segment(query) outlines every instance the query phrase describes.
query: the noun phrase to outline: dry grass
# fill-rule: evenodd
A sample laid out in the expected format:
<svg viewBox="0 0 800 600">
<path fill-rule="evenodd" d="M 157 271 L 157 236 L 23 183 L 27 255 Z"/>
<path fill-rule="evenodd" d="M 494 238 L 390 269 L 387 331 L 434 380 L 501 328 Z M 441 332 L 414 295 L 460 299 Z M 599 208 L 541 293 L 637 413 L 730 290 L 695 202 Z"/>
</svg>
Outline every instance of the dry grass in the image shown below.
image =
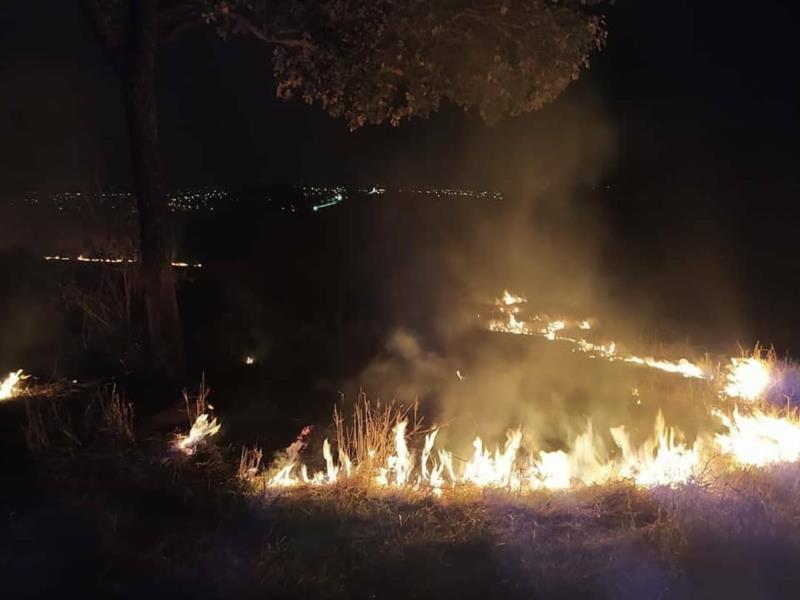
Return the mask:
<svg viewBox="0 0 800 600">
<path fill-rule="evenodd" d="M 100 409 L 101 427 L 103 431 L 115 438 L 131 442 L 135 440 L 134 431 L 134 409 L 133 404 L 123 399 L 115 384 L 109 386 L 98 387 L 97 398 Z"/>
<path fill-rule="evenodd" d="M 695 484 L 646 490 L 624 482 L 560 491 L 517 495 L 498 490 L 458 490 L 439 499 L 412 492 L 369 489 L 347 483 L 324 488 L 299 488 L 272 498 L 264 507 L 275 523 L 261 568 L 274 580 L 313 595 L 345 597 L 354 593 L 377 594 L 389 597 L 431 597 L 456 593 L 470 597 L 573 597 L 687 597 L 702 588 L 706 597 L 791 597 L 797 587 L 783 588 L 779 578 L 768 582 L 764 577 L 787 576 L 800 566 L 800 466 L 792 465 L 759 471 L 738 470 L 703 486 Z M 381 588 L 381 576 L 392 581 L 391 589 Z M 315 544 L 309 545 L 307 534 L 313 529 Z"/>
<path fill-rule="evenodd" d="M 394 430 L 399 423 L 407 422 L 406 438 L 410 439 L 428 432 L 423 427 L 423 421 L 418 411 L 418 404 L 404 405 L 393 402 L 383 403 L 379 400 L 373 404 L 362 391 L 357 397 L 349 416 L 345 417 L 342 409 L 334 408 L 333 425 L 335 439 L 335 453 L 340 471 L 338 486 L 359 486 L 364 489 L 375 487 L 374 479 L 380 469 L 385 466 L 396 449 Z M 237 475 L 248 489 L 256 493 L 267 491 L 271 480 L 291 465 L 293 476 L 297 476 L 304 461 L 303 456 L 309 445 L 309 441 L 313 428 L 308 426 L 303 428 L 296 438 L 288 447 L 277 453 L 267 467 L 262 470 L 263 454 L 260 448 L 242 448 Z M 190 403 L 187 399 L 187 410 L 190 414 L 196 414 L 198 410 L 190 411 Z"/>
<path fill-rule="evenodd" d="M 62 401 L 58 399 L 25 399 L 25 413 L 26 417 L 23 429 L 26 445 L 29 451 L 36 453 L 55 448 L 61 449 L 72 453 L 76 447 L 81 445 L 70 415 Z"/>
<path fill-rule="evenodd" d="M 114 349 L 121 357 L 137 348 L 140 335 L 136 324 L 135 301 L 141 286 L 137 265 L 119 264 L 121 265 L 105 265 L 96 271 L 97 279 L 77 278 L 64 286 L 64 299 L 67 304 L 77 308 L 82 318 L 81 335 L 85 345 Z"/>
<path fill-rule="evenodd" d="M 343 478 L 333 485 L 284 489 L 259 497 L 276 524 L 264 549 L 262 568 L 265 576 L 300 594 L 329 596 L 376 595 L 434 597 L 453 593 L 469 581 L 467 589 L 481 596 L 529 597 L 533 596 L 682 597 L 693 594 L 707 567 L 714 574 L 701 584 L 707 596 L 754 597 L 760 586 L 780 591 L 780 585 L 738 575 L 750 571 L 772 572 L 776 553 L 784 553 L 780 569 L 788 573 L 800 567 L 800 465 L 787 465 L 766 469 L 743 469 L 727 463 L 722 469 L 708 469 L 704 477 L 687 484 L 644 489 L 624 480 L 560 491 L 513 492 L 502 489 L 480 489 L 464 485 L 443 489 L 439 499 L 424 490 L 367 485 L 364 477 Z M 361 396 L 348 421 L 337 412 L 334 423 L 339 444 L 360 464 L 378 466 L 364 450 L 375 446 L 385 454 L 392 452 L 392 428 L 400 421 L 414 418 L 416 432 L 422 428 L 412 409 L 372 406 Z M 240 474 L 257 472 L 261 454 L 244 452 L 240 464 Z M 417 572 L 412 584 L 405 580 L 396 564 Z M 380 587 L 378 572 L 393 580 L 391 591 Z M 336 557 L 322 557 L 318 546 L 337 548 Z M 306 539 L 308 530 L 314 530 L 315 545 L 309 549 Z M 440 567 L 449 563 L 458 569 L 459 575 Z"/>
<path fill-rule="evenodd" d="M 256 479 L 263 457 L 263 451 L 259 448 L 251 448 L 243 447 L 237 472 L 238 479 L 245 482 L 251 482 Z"/>
<path fill-rule="evenodd" d="M 346 455 L 359 472 L 373 473 L 378 467 L 384 466 L 394 450 L 393 428 L 401 422 L 408 421 L 407 436 L 412 437 L 423 432 L 422 419 L 418 412 L 418 403 L 407 405 L 398 404 L 393 401 L 385 404 L 379 400 L 373 404 L 362 390 L 357 397 L 352 409 L 350 419 L 346 418 L 341 410 L 336 408 L 333 416 L 338 451 Z"/>
<path fill-rule="evenodd" d="M 165 476 L 163 465 L 142 453 L 136 478 L 129 476 L 130 465 L 115 456 L 114 476 L 126 485 L 120 493 L 126 499 L 142 490 L 159 498 L 171 520 L 153 519 L 148 536 L 156 553 L 167 545 L 175 554 L 157 565 L 162 572 L 192 571 L 192 565 L 215 564 L 214 575 L 196 568 L 198 580 L 236 573 L 217 588 L 237 597 L 236 581 L 248 581 L 272 597 L 369 598 L 448 597 L 474 598 L 589 597 L 639 598 L 648 597 L 788 597 L 799 588 L 785 585 L 784 579 L 800 569 L 800 465 L 785 465 L 768 469 L 724 469 L 720 475 L 710 474 L 704 482 L 645 490 L 624 481 L 558 492 L 513 493 L 505 490 L 457 487 L 436 498 L 424 491 L 368 486 L 356 477 L 328 486 L 305 486 L 251 498 L 254 487 L 233 485 L 234 478 L 258 482 L 264 456 L 259 449 L 244 449 L 239 456 L 222 457 L 229 468 L 212 476 L 215 464 L 195 460 L 179 465 L 180 478 Z M 392 427 L 405 417 L 421 428 L 412 408 L 370 405 L 362 397 L 347 420 L 338 417 L 340 439 L 353 456 L 383 435 L 389 453 Z M 64 416 L 47 402 L 29 406 L 31 439 L 47 447 Z M 152 518 L 120 501 L 131 527 L 112 532 L 100 522 L 113 553 L 139 547 L 131 543 Z M 208 391 L 203 382 L 197 395 L 184 396 L 190 418 L 208 409 Z M 97 478 L 84 488 L 102 489 L 109 476 L 107 462 L 99 462 L 95 473 L 83 468 L 80 476 Z M 196 559 L 187 567 L 185 549 L 191 547 Z M 118 394 L 106 389 L 106 405 Z"/>
<path fill-rule="evenodd" d="M 214 407 L 207 402 L 211 389 L 206 386 L 204 374 L 203 375 L 196 394 L 192 395 L 185 388 L 182 392 L 182 396 L 184 401 L 189 427 L 191 428 L 199 416 L 206 413 Z"/>
<path fill-rule="evenodd" d="M 23 433 L 28 450 L 34 453 L 49 451 L 65 452 L 72 456 L 78 447 L 89 445 L 100 434 L 103 439 L 133 443 L 135 438 L 133 405 L 122 397 L 115 385 L 92 385 L 76 386 L 60 382 L 46 385 L 37 385 L 29 390 L 25 399 L 25 420 L 23 424 Z M 86 402 L 79 402 L 82 397 Z"/>
</svg>

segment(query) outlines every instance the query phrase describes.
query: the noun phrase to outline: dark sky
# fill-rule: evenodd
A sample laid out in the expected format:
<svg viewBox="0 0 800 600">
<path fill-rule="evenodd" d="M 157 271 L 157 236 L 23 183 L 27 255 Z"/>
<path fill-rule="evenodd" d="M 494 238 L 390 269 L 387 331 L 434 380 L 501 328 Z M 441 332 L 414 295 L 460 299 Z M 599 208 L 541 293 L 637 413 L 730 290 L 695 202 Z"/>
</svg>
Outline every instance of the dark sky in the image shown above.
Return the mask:
<svg viewBox="0 0 800 600">
<path fill-rule="evenodd" d="M 798 8 L 772 0 L 759 3 L 622 0 L 609 12 L 610 34 L 608 48 L 594 60 L 594 67 L 553 108 L 491 127 L 451 109 L 429 120 L 406 124 L 398 129 L 370 128 L 354 134 L 313 107 L 275 102 L 267 48 L 252 41 L 221 42 L 210 31 L 191 34 L 163 53 L 160 75 L 161 120 L 166 162 L 173 185 L 273 181 L 370 181 L 506 188 L 515 175 L 495 165 L 521 164 L 512 157 L 567 105 L 580 107 L 588 97 L 612 129 L 616 148 L 609 176 L 622 185 L 665 185 L 674 190 L 686 185 L 716 188 L 719 194 L 734 194 L 742 186 L 770 193 L 788 193 L 798 183 L 794 172 L 800 93 L 796 76 L 794 36 L 798 22 Z M 0 11 L 0 133 L 0 191 L 84 186 L 91 183 L 126 185 L 127 176 L 125 133 L 115 81 L 100 56 L 73 0 L 8 0 Z"/>
<path fill-rule="evenodd" d="M 795 314 L 800 283 L 796 275 L 796 203 L 800 195 L 797 142 L 800 132 L 800 84 L 797 76 L 796 41 L 800 10 L 794 3 L 777 1 L 621 0 L 609 10 L 609 46 L 593 59 L 593 66 L 553 104 L 538 112 L 487 127 L 476 118 L 448 108 L 430 119 L 407 123 L 396 129 L 372 127 L 353 133 L 315 107 L 274 101 L 268 47 L 242 38 L 223 43 L 210 31 L 196 31 L 165 50 L 160 60 L 159 91 L 162 143 L 170 183 L 175 186 L 217 183 L 234 186 L 277 181 L 292 183 L 422 185 L 498 189 L 522 196 L 546 189 L 592 206 L 604 228 L 606 258 L 624 305 L 646 306 L 683 281 L 709 282 L 699 295 L 691 284 L 667 301 L 679 308 L 699 300 L 695 314 L 731 310 L 748 316 L 765 315 L 757 329 L 770 329 L 764 319 Z M 109 186 L 128 187 L 128 159 L 122 109 L 114 78 L 102 59 L 73 0 L 5 0 L 0 11 L 0 193 Z M 572 193 L 584 183 L 604 191 L 600 197 Z"/>
</svg>

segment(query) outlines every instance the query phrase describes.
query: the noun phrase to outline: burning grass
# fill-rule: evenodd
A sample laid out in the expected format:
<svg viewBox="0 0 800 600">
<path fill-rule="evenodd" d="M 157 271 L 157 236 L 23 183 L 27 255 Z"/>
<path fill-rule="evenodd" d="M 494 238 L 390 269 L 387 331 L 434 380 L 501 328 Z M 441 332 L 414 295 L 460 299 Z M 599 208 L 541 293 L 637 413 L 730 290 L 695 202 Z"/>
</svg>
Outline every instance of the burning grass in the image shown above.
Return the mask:
<svg viewBox="0 0 800 600">
<path fill-rule="evenodd" d="M 164 444 L 143 445 L 134 430 L 133 408 L 113 387 L 102 389 L 94 421 L 103 433 L 104 446 L 73 433 L 72 422 L 57 403 L 27 403 L 29 447 L 48 450 L 61 440 L 72 444 L 70 455 L 88 462 L 76 470 L 74 486 L 95 495 L 87 512 L 101 505 L 109 515 L 127 515 L 127 529 L 98 520 L 95 526 L 105 554 L 138 561 L 141 573 L 185 573 L 196 589 L 181 579 L 173 589 L 214 590 L 228 596 L 252 595 L 253 591 L 280 597 L 577 597 L 739 597 L 776 596 L 799 589 L 782 583 L 800 568 L 800 416 L 770 402 L 791 366 L 760 350 L 712 368 L 710 362 L 673 361 L 623 354 L 612 344 L 572 336 L 592 329 L 592 321 L 559 319 L 542 324 L 537 334 L 549 341 L 576 341 L 581 351 L 611 362 L 623 362 L 694 380 L 707 419 L 698 435 L 687 438 L 659 413 L 644 439 L 620 425 L 601 433 L 590 422 L 560 449 L 547 451 L 533 446 L 522 430 L 512 429 L 500 444 L 474 438 L 471 454 L 459 455 L 442 443 L 444 425 L 425 424 L 415 404 L 372 402 L 362 393 L 349 411 L 336 408 L 328 440 L 307 425 L 290 445 L 268 461 L 259 447 L 243 449 L 238 458 L 216 443 L 221 426 L 210 405 L 204 380 L 195 396 L 184 392 L 188 426 Z M 502 306 L 514 307 L 521 299 L 507 293 Z M 131 595 L 145 596 L 155 590 L 134 587 Z M 130 499 L 149 498 L 149 509 Z"/>
<path fill-rule="evenodd" d="M 571 345 L 574 351 L 587 354 L 592 358 L 598 358 L 611 362 L 621 362 L 681 376 L 685 378 L 703 380 L 715 383 L 721 396 L 753 403 L 762 398 L 775 383 L 775 375 L 780 365 L 773 349 L 766 349 L 757 344 L 751 352 L 742 351 L 742 357 L 725 358 L 723 366 L 715 366 L 707 357 L 697 362 L 686 358 L 670 359 L 642 356 L 625 351 L 613 340 L 594 340 L 588 339 L 596 319 L 554 318 L 548 315 L 534 314 L 530 316 L 521 316 L 528 299 L 505 290 L 502 296 L 494 301 L 493 316 L 487 324 L 488 330 L 492 332 L 541 337 L 550 341 L 557 341 Z"/>
<path fill-rule="evenodd" d="M 221 427 L 216 418 L 209 413 L 214 407 L 206 402 L 211 390 L 206 387 L 204 377 L 196 395 L 192 396 L 184 389 L 183 396 L 190 428 L 188 434 L 177 434 L 171 447 L 178 453 L 187 456 L 193 455 L 203 446 L 207 443 L 208 439 L 216 435 Z"/>
<path fill-rule="evenodd" d="M 367 490 L 393 489 L 398 492 L 449 497 L 465 488 L 501 490 L 522 494 L 544 489 L 551 490 L 585 487 L 625 480 L 641 487 L 669 486 L 702 481 L 710 474 L 718 474 L 739 465 L 764 465 L 800 460 L 800 419 L 794 411 L 745 405 L 731 409 L 713 409 L 718 428 L 704 432 L 690 443 L 680 431 L 667 425 L 662 414 L 658 412 L 651 434 L 643 442 L 635 443 L 623 426 L 612 428 L 609 433 L 615 447 L 608 448 L 589 422 L 567 449 L 548 452 L 524 447 L 522 429 L 510 430 L 504 443 L 491 449 L 478 437 L 473 441 L 473 456 L 461 458 L 445 448 L 435 448 L 439 427 L 423 428 L 416 406 L 374 405 L 362 393 L 354 405 L 351 417 L 346 419 L 338 409 L 334 413 L 335 447 L 325 438 L 322 447 L 323 468 L 312 473 L 304 459 L 312 430 L 306 427 L 291 445 L 277 455 L 270 465 L 264 465 L 259 449 L 243 451 L 240 473 L 254 491 L 274 493 L 287 488 L 331 486 L 359 486 Z"/>
<path fill-rule="evenodd" d="M 478 597 L 598 596 L 603 597 L 683 597 L 701 592 L 717 597 L 734 585 L 730 598 L 787 592 L 780 582 L 800 567 L 800 465 L 782 464 L 758 468 L 740 466 L 728 455 L 729 468 L 708 474 L 701 481 L 646 488 L 632 480 L 597 483 L 564 489 L 516 489 L 508 485 L 444 485 L 438 498 L 425 486 L 414 485 L 432 429 L 424 427 L 413 406 L 371 403 L 363 396 L 348 416 L 338 411 L 334 419 L 335 445 L 328 444 L 329 462 L 343 445 L 352 463 L 350 477 L 342 466 L 334 484 L 270 487 L 268 476 L 286 463 L 266 465 L 260 449 L 245 450 L 238 458 L 221 453 L 212 470 L 206 456 L 213 448 L 214 437 L 206 438 L 186 460 L 170 462 L 170 469 L 150 454 L 157 445 L 136 443 L 151 436 L 138 434 L 124 454 L 83 437 L 70 463 L 59 463 L 58 475 L 75 493 L 69 505 L 81 507 L 84 539 L 95 539 L 109 564 L 97 577 L 112 578 L 128 573 L 124 586 L 134 595 L 162 594 L 171 589 L 234 596 L 258 593 L 282 597 Z M 408 422 L 408 454 L 417 457 L 404 485 L 392 485 L 403 473 L 390 459 L 398 457 L 398 424 Z M 184 396 L 194 422 L 209 411 L 207 387 L 194 396 Z M 280 460 L 299 459 L 313 434 L 302 433 Z M 110 415 L 128 414 L 122 409 L 98 410 L 94 423 L 106 434 Z M 105 406 L 124 406 L 121 396 L 113 388 L 103 390 Z M 385 486 L 372 476 L 387 467 Z M 376 472 L 361 471 L 360 464 L 371 464 Z M 120 585 L 106 579 L 104 590 Z M 119 436 L 104 435 L 103 440 L 121 441 Z M 489 452 L 490 462 L 506 460 Z M 192 548 L 192 561 L 186 561 L 186 548 Z M 44 429 L 53 430 L 43 412 Z M 68 422 L 62 412 L 58 423 Z"/>
<path fill-rule="evenodd" d="M 0 401 L 9 400 L 19 395 L 22 390 L 22 382 L 26 377 L 21 369 L 10 373 L 4 378 L 0 380 Z"/>
<path fill-rule="evenodd" d="M 456 592 L 467 597 L 520 597 L 589 595 L 603 597 L 684 597 L 699 589 L 720 591 L 734 584 L 733 597 L 751 597 L 756 592 L 780 592 L 780 585 L 765 574 L 772 571 L 768 562 L 777 553 L 800 544 L 797 485 L 800 477 L 796 464 L 763 471 L 735 470 L 704 485 L 693 484 L 649 489 L 621 482 L 556 492 L 544 490 L 522 495 L 502 490 L 461 489 L 438 500 L 424 494 L 385 489 L 369 492 L 362 487 L 343 483 L 324 488 L 300 487 L 274 497 L 263 507 L 274 525 L 262 566 L 271 582 L 278 582 L 283 591 L 323 596 L 436 597 Z M 776 568 L 785 575 L 800 562 L 797 552 L 785 556 Z"/>
</svg>

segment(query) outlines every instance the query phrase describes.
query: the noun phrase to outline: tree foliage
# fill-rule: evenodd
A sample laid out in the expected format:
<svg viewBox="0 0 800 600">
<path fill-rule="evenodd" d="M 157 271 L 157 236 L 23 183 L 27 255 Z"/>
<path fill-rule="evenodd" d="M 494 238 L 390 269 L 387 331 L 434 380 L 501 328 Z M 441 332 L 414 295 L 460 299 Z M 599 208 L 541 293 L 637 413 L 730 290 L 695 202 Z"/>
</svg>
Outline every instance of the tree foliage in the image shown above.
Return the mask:
<svg viewBox="0 0 800 600">
<path fill-rule="evenodd" d="M 588 66 L 590 54 L 603 46 L 606 36 L 605 24 L 595 7 L 595 0 L 160 0 L 161 41 L 169 41 L 188 29 L 205 24 L 215 26 L 221 35 L 238 34 L 253 35 L 274 46 L 272 66 L 280 99 L 300 98 L 308 103 L 317 103 L 333 116 L 344 119 L 352 129 L 366 124 L 397 123 L 412 116 L 426 117 L 438 109 L 445 100 L 467 110 L 476 110 L 486 122 L 535 110 L 556 98 Z M 105 6 L 107 29 L 117 41 L 124 37 L 129 2 L 140 0 L 87 0 Z"/>
<path fill-rule="evenodd" d="M 274 65 L 278 96 L 285 99 L 299 97 L 309 103 L 317 102 L 334 117 L 344 118 L 351 127 L 388 122 L 394 125 L 411 116 L 429 116 L 445 99 L 466 110 L 476 109 L 487 122 L 536 110 L 557 97 L 588 63 L 590 53 L 603 45 L 606 36 L 602 18 L 579 7 L 545 0 L 367 0 L 299 0 L 292 2 L 284 15 L 290 29 L 302 32 L 307 45 L 275 46 Z"/>
<path fill-rule="evenodd" d="M 466 110 L 477 110 L 487 122 L 535 110 L 556 98 L 587 65 L 591 52 L 602 47 L 606 36 L 603 18 L 594 13 L 592 6 L 604 0 L 79 0 L 85 14 L 120 79 L 129 127 L 132 164 L 139 214 L 143 285 L 150 340 L 162 363 L 179 371 L 183 356 L 175 282 L 170 263 L 169 215 L 159 145 L 155 75 L 158 48 L 192 28 L 212 25 L 221 35 L 250 34 L 273 46 L 272 66 L 280 99 L 300 98 L 309 103 L 318 103 L 333 116 L 344 119 L 353 130 L 368 123 L 397 123 L 414 116 L 427 116 L 447 100 Z"/>
</svg>

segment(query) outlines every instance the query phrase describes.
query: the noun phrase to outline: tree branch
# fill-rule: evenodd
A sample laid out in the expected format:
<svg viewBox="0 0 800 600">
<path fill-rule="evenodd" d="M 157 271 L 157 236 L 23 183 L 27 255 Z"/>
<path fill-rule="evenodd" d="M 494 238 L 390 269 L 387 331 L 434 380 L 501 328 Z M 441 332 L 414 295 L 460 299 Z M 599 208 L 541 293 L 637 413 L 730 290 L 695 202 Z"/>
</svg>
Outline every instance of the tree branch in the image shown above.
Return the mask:
<svg viewBox="0 0 800 600">
<path fill-rule="evenodd" d="M 199 18 L 188 18 L 184 20 L 177 20 L 171 24 L 163 24 L 159 36 L 160 43 L 167 44 L 173 42 L 184 33 L 196 28 L 207 25 L 205 19 Z"/>
<path fill-rule="evenodd" d="M 123 32 L 115 30 L 112 22 L 113 16 L 111 13 L 112 9 L 107 6 L 104 7 L 100 0 L 80 0 L 80 4 L 82 11 L 89 22 L 94 32 L 104 49 L 108 52 L 113 53 L 122 47 L 125 43 Z"/>
<path fill-rule="evenodd" d="M 159 27 L 159 40 L 163 43 L 170 43 L 185 32 L 208 23 L 202 16 L 202 4 L 195 0 L 162 0 L 160 4 Z"/>
<path fill-rule="evenodd" d="M 311 41 L 290 32 L 272 32 L 268 29 L 257 24 L 247 17 L 239 13 L 235 13 L 229 16 L 236 25 L 235 29 L 249 34 L 260 40 L 270 44 L 287 47 L 302 48 L 310 50 L 314 49 L 314 45 Z M 293 35 L 298 37 L 291 37 Z"/>
</svg>

